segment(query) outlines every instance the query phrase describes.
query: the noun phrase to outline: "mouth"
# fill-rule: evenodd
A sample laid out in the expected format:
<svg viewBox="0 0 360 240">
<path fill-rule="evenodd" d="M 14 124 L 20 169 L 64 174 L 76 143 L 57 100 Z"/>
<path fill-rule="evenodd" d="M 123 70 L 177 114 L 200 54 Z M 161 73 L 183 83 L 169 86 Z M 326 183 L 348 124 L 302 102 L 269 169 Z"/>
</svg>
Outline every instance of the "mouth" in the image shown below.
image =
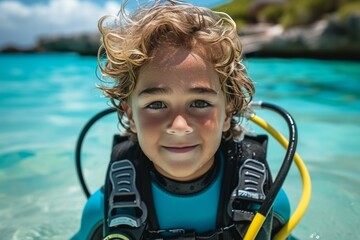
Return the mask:
<svg viewBox="0 0 360 240">
<path fill-rule="evenodd" d="M 164 146 L 165 149 L 170 152 L 177 153 L 186 153 L 191 151 L 197 147 L 199 145 L 194 145 L 190 146 L 183 146 L 179 147 L 175 146 Z"/>
</svg>

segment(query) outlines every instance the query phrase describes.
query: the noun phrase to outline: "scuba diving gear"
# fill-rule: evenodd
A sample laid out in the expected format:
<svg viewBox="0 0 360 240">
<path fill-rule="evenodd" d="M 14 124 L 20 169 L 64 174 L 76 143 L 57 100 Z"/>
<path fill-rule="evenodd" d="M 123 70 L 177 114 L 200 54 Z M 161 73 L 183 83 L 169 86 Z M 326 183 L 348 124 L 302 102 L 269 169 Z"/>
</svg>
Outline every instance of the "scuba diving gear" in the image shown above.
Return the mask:
<svg viewBox="0 0 360 240">
<path fill-rule="evenodd" d="M 151 180 L 157 185 L 165 191 L 171 194 L 190 195 L 198 193 L 208 187 L 218 175 L 222 166 L 222 161 L 223 160 L 219 159 L 214 161 L 214 162 L 210 169 L 203 175 L 193 180 L 189 181 L 178 181 L 170 179 L 160 174 L 155 168 L 151 170 Z M 216 153 L 216 158 L 222 158 L 221 154 Z"/>
<path fill-rule="evenodd" d="M 70 240 L 98 240 L 102 239 L 103 233 L 103 227 L 104 195 L 102 188 L 93 193 L 89 198 L 86 203 L 83 210 L 81 219 L 80 228 L 78 232 Z"/>
<path fill-rule="evenodd" d="M 173 182 L 172 188 L 160 182 L 164 177 L 158 176 L 156 182 L 152 177 L 152 194 L 154 201 L 154 207 L 156 211 L 156 216 L 158 221 L 159 229 L 169 229 L 176 228 L 191 229 L 197 232 L 205 232 L 216 228 L 216 217 L 221 191 L 221 185 L 223 177 L 224 159 L 220 151 L 217 151 L 212 168 L 204 175 L 192 181 L 184 182 L 179 181 Z M 155 168 L 149 171 L 155 172 Z M 168 179 L 167 183 L 172 181 Z M 179 185 L 179 189 L 175 188 Z"/>
<path fill-rule="evenodd" d="M 275 200 L 272 196 L 276 196 L 280 190 L 290 169 L 291 164 L 293 160 L 296 151 L 297 139 L 297 132 L 296 125 L 293 119 L 289 113 L 283 109 L 279 107 L 272 104 L 259 102 L 260 103 L 252 104 L 252 107 L 258 107 L 270 109 L 276 112 L 284 118 L 289 128 L 289 139 L 284 160 L 280 169 L 275 179 L 272 187 L 270 188 L 269 192 L 270 198 L 268 195 L 264 201 L 260 208 L 256 214 L 252 223 L 249 228 L 250 231 L 247 231 L 247 234 L 244 239 L 253 239 L 257 234 L 260 229 L 260 227 L 265 220 Z"/>
<path fill-rule="evenodd" d="M 281 240 L 286 238 L 296 226 L 299 222 L 303 216 L 309 204 L 311 196 L 311 179 L 308 171 L 304 163 L 299 154 L 295 152 L 294 158 L 294 162 L 300 174 L 302 182 L 302 194 L 299 202 L 296 208 L 291 217 L 284 226 L 282 226 L 280 231 L 274 236 L 274 240 Z M 289 143 L 283 135 L 277 131 L 269 124 L 259 117 L 252 113 L 249 117 L 250 120 L 265 130 L 269 133 L 287 150 Z M 283 110 L 277 107 L 272 104 L 260 102 L 252 103 L 251 105 L 258 108 L 262 108 L 264 106 L 269 109 L 273 108 L 271 107 L 277 108 L 276 112 L 280 112 Z M 288 114 L 286 117 L 290 131 L 292 131 L 291 125 L 290 123 L 294 121 L 287 112 L 283 112 L 282 116 Z M 254 223 L 254 227 L 255 231 L 256 225 L 260 225 L 260 223 Z M 251 238 L 251 236 L 248 237 Z"/>
<path fill-rule="evenodd" d="M 132 163 L 128 160 L 122 160 L 112 164 L 110 170 L 109 177 L 113 188 L 109 197 L 109 204 L 108 221 L 109 227 L 114 227 L 120 225 L 128 225 L 132 227 L 140 227 L 145 221 L 147 217 L 147 210 L 146 206 L 143 201 L 141 201 L 140 195 L 136 187 L 135 181 L 136 177 L 136 172 L 134 167 Z M 142 215 L 137 216 L 126 214 L 127 210 L 133 212 L 139 213 Z M 116 214 L 118 209 L 124 211 L 120 214 Z"/>
<path fill-rule="evenodd" d="M 231 195 L 230 201 L 228 205 L 228 214 L 232 217 L 234 221 L 243 221 L 245 220 L 252 221 L 254 215 L 252 211 L 248 211 L 251 205 L 264 202 L 265 196 L 263 189 L 266 176 L 266 169 L 264 164 L 253 159 L 247 159 L 241 167 L 239 172 L 239 176 L 238 183 L 236 187 Z M 237 207 L 234 206 L 237 205 Z"/>
<path fill-rule="evenodd" d="M 278 232 L 274 239 L 284 239 L 299 221 L 307 206 L 310 198 L 311 186 L 310 179 L 305 166 L 298 154 L 295 154 L 295 162 L 302 176 L 304 188 L 303 195 L 299 204 L 292 217 L 289 219 L 285 217 L 285 221 L 289 220 L 283 228 L 279 232 L 278 230 L 282 227 L 277 224 L 275 233 Z M 100 190 L 91 196 L 84 210 L 82 220 L 81 229 L 75 237 L 74 239 L 93 239 L 97 239 L 90 236 L 95 231 L 85 227 L 90 224 L 85 224 L 86 220 L 85 217 L 89 212 L 93 211 L 97 212 L 96 217 L 98 222 L 101 217 L 98 213 L 107 213 L 102 208 L 103 206 L 96 204 L 89 204 L 89 202 L 98 202 L 98 198 L 103 201 L 103 196 Z M 76 166 L 78 171 L 79 179 L 85 194 L 88 198 L 90 195 L 82 175 L 80 160 L 81 145 L 87 132 L 95 121 L 108 114 L 115 111 L 114 109 L 108 109 L 96 115 L 84 128 L 79 137 L 76 150 Z M 281 188 L 278 192 L 277 197 L 273 197 L 272 202 L 270 205 L 270 209 L 273 203 L 275 212 L 274 216 L 279 215 L 283 216 L 287 214 L 281 214 L 282 211 L 289 211 L 289 204 L 286 195 Z M 264 121 L 255 115 L 252 115 L 248 118 L 267 131 L 285 147 L 287 147 L 287 143 L 285 138 Z M 219 232 L 231 230 L 234 231 L 234 225 L 229 225 L 228 227 L 220 228 L 212 234 L 215 235 Z M 261 220 L 260 222 L 255 218 L 252 222 L 251 226 L 259 227 L 265 222 Z M 227 208 L 229 205 L 225 203 L 224 198 L 219 207 L 223 207 Z M 250 228 L 244 232 L 254 234 L 254 230 Z M 277 215 L 276 211 L 281 206 L 288 206 L 282 208 Z M 232 172 L 235 170 L 230 167 L 224 170 Z M 272 211 L 267 215 L 267 219 L 271 218 Z M 227 154 L 227 158 L 231 159 L 233 156 Z M 260 104 L 256 106 L 261 108 L 264 106 L 260 106 L 265 104 Z M 288 160 L 290 155 L 287 152 L 287 158 Z M 297 142 L 292 141 L 291 146 Z M 291 151 L 295 151 L 295 149 L 291 147 Z M 255 229 L 255 235 L 259 231 Z M 114 138 L 124 138 L 118 136 Z M 189 235 L 194 235 L 191 233 L 186 233 Z M 255 208 L 259 208 L 260 206 L 255 206 Z M 114 149 L 113 154 L 117 151 Z M 290 126 L 294 126 L 293 124 L 289 124 Z M 268 225 L 268 221 L 264 223 Z M 94 208 L 88 207 L 88 205 L 93 207 Z M 150 219 L 152 214 L 149 214 Z M 144 184 L 148 187 L 150 185 Z M 127 144 L 131 144 L 129 141 Z M 233 189 L 229 189 L 231 192 Z M 182 230 L 178 230 L 180 233 Z M 156 233 L 156 231 L 151 233 Z M 212 239 L 208 237 L 207 239 Z"/>
<path fill-rule="evenodd" d="M 125 161 L 121 159 L 129 159 L 135 167 L 136 173 L 136 181 L 140 194 L 147 206 L 148 212 L 148 216 L 147 227 L 143 228 L 130 227 L 123 224 L 116 227 L 110 227 L 107 220 L 104 223 L 104 228 L 105 236 L 117 233 L 121 233 L 132 239 L 171 239 L 184 239 L 185 235 L 188 239 L 239 239 L 243 238 L 247 227 L 251 220 L 237 219 L 233 220 L 231 216 L 227 214 L 229 200 L 232 193 L 235 186 L 239 181 L 239 174 L 240 168 L 247 159 L 254 158 L 263 164 L 263 169 L 268 171 L 268 166 L 265 167 L 266 163 L 266 154 L 267 138 L 264 134 L 256 137 L 248 136 L 241 142 L 235 142 L 231 140 L 222 142 L 220 148 L 220 153 L 224 154 L 223 169 L 221 172 L 225 173 L 222 178 L 221 185 L 221 192 L 219 202 L 216 207 L 217 209 L 216 220 L 216 227 L 211 232 L 195 233 L 193 229 L 161 229 L 159 223 L 155 200 L 157 199 L 153 194 L 152 187 L 149 182 L 153 167 L 152 163 L 144 154 L 138 144 L 133 142 L 126 137 L 117 136 L 115 140 L 120 141 L 115 146 L 113 150 L 110 165 L 110 170 L 114 163 Z M 268 221 L 264 226 L 258 235 L 259 239 L 269 239 L 271 234 L 271 216 Z M 258 194 L 266 193 L 271 185 L 271 176 L 268 172 L 268 177 L 259 182 L 259 188 L 262 191 Z M 111 185 L 111 181 L 106 180 L 104 190 L 104 199 L 108 199 L 114 188 Z M 109 205 L 106 201 L 104 212 L 107 214 Z M 251 176 L 245 176 L 244 180 L 247 179 L 252 181 Z M 247 167 L 254 168 L 253 164 Z M 105 214 L 104 219 L 109 219 Z M 135 235 L 144 237 L 138 238 Z M 197 211 L 192 213 L 196 215 Z"/>
<path fill-rule="evenodd" d="M 83 174 L 81 164 L 81 150 L 83 142 L 87 133 L 93 124 L 103 117 L 111 113 L 115 113 L 115 109 L 111 108 L 109 108 L 100 112 L 90 119 L 86 124 L 80 133 L 80 134 L 77 141 L 75 152 L 75 161 L 77 173 L 78 179 L 79 177 L 80 184 L 84 193 L 87 198 L 89 198 L 91 194 L 86 184 Z"/>
</svg>

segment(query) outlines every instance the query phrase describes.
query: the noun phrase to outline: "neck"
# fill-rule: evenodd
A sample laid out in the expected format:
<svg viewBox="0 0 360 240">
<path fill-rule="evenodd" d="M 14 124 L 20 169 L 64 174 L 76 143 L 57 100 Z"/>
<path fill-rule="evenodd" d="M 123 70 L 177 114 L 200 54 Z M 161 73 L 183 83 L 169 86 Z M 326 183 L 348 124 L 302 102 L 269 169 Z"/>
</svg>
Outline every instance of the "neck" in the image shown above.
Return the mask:
<svg viewBox="0 0 360 240">
<path fill-rule="evenodd" d="M 156 183 L 162 188 L 167 191 L 174 194 L 186 195 L 195 194 L 201 191 L 206 188 L 211 184 L 218 174 L 220 167 L 220 160 L 216 156 L 210 169 L 199 177 L 195 179 L 187 181 L 180 181 L 171 179 L 163 175 L 153 167 L 150 172 L 152 180 Z"/>
</svg>

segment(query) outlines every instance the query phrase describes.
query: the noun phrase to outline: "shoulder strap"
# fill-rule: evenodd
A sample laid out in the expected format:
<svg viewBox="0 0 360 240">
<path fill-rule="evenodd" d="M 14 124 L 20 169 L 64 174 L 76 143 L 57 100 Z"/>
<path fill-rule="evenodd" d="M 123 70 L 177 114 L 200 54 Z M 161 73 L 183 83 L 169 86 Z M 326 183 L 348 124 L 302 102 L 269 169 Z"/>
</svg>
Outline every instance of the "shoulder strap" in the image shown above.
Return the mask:
<svg viewBox="0 0 360 240">
<path fill-rule="evenodd" d="M 115 135 L 113 142 L 113 149 L 111 155 L 111 160 L 107 171 L 104 189 L 104 232 L 105 236 L 120 232 L 126 233 L 132 237 L 129 239 L 140 239 L 145 229 L 156 229 L 158 224 L 152 198 L 149 171 L 151 163 L 143 153 L 139 145 L 125 136 Z M 131 224 L 125 225 L 118 227 L 111 226 L 108 212 L 114 208 L 113 198 L 119 196 L 119 193 L 114 194 L 112 190 L 120 187 L 112 180 L 114 175 L 118 175 L 121 174 L 136 174 L 136 178 L 130 179 L 124 178 L 117 182 L 128 181 L 130 187 L 132 179 L 135 184 L 127 189 L 122 189 L 123 193 L 122 194 L 126 197 L 138 197 L 137 201 L 139 205 L 132 209 L 138 208 L 141 204 L 142 211 L 147 210 L 147 219 L 146 223 L 137 227 L 130 227 Z M 124 195 L 124 191 L 129 191 L 129 194 Z M 132 213 L 132 215 L 142 215 L 139 213 Z M 114 224 L 122 220 L 117 220 L 113 221 Z M 123 207 L 121 211 L 125 211 Z M 131 190 L 133 194 L 130 194 Z"/>
<path fill-rule="evenodd" d="M 246 203 L 252 203 L 257 198 L 259 203 L 270 187 L 272 181 L 268 165 L 266 159 L 267 141 L 268 139 L 266 135 L 259 135 L 257 136 L 247 136 L 240 142 L 228 141 L 222 143 L 221 149 L 225 157 L 225 172 L 230 173 L 224 175 L 222 190 L 218 215 L 217 227 L 231 226 L 231 224 L 235 224 L 236 227 L 231 229 L 227 234 L 231 234 L 231 237 L 237 236 L 239 238 L 243 237 L 252 218 L 251 214 L 246 215 L 243 211 L 245 199 L 250 200 Z M 250 191 L 242 191 L 255 186 L 251 183 L 250 185 L 245 183 L 253 180 L 251 176 L 256 173 L 262 179 L 257 186 L 257 189 L 253 189 Z M 238 210 L 238 212 L 229 213 L 228 205 L 233 203 L 236 199 Z M 265 235 L 267 235 L 268 230 L 265 230 Z M 236 198 L 239 197 L 238 192 L 241 198 Z M 236 215 L 235 213 L 242 213 Z M 245 194 L 245 196 L 240 195 Z M 260 233 L 263 237 L 264 235 Z"/>
<path fill-rule="evenodd" d="M 268 190 L 269 190 L 272 183 L 272 178 L 270 169 L 267 160 L 267 152 L 268 136 L 266 135 L 257 135 L 255 136 L 246 136 L 246 138 L 241 142 L 242 154 L 239 168 L 246 159 L 254 159 L 264 164 L 267 171 L 267 178 L 264 184 L 264 193 L 267 194 Z"/>
</svg>

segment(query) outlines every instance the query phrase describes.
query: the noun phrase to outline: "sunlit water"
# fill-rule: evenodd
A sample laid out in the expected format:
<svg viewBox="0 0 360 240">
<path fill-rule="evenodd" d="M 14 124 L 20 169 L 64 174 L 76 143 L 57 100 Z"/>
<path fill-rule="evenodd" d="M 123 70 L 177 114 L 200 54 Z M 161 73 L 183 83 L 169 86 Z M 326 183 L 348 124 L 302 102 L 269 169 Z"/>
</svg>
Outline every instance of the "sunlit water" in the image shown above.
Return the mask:
<svg viewBox="0 0 360 240">
<path fill-rule="evenodd" d="M 69 239 L 78 229 L 83 205 L 86 201 L 77 179 L 74 160 L 74 151 L 77 138 L 82 127 L 93 115 L 107 107 L 107 100 L 103 98 L 95 86 L 98 81 L 95 74 L 97 60 L 93 57 L 83 57 L 69 54 L 0 55 L 0 232 L 0 239 Z M 270 102 L 281 106 L 289 111 L 296 120 L 299 132 L 298 151 L 304 160 L 311 175 L 313 187 L 311 203 L 303 219 L 294 231 L 294 235 L 301 239 L 355 239 L 360 233 L 358 225 L 360 212 L 359 199 L 360 146 L 358 142 L 360 134 L 360 62 L 330 61 L 321 61 L 305 59 L 246 59 L 245 63 L 251 76 L 256 83 L 257 90 L 256 99 Z M 92 128 L 84 143 L 83 153 L 85 176 L 91 191 L 95 191 L 103 182 L 105 170 L 109 157 L 112 134 L 117 131 L 116 116 L 110 116 L 103 119 Z M 285 187 L 295 208 L 301 192 L 301 180 L 294 166 L 286 181 Z M 268 156 L 275 173 L 280 165 L 284 151 L 271 139 Z M 256 113 L 286 135 L 287 128 L 283 120 L 274 114 L 265 110 L 260 110 Z M 262 132 L 255 127 L 255 131 Z"/>
</svg>

